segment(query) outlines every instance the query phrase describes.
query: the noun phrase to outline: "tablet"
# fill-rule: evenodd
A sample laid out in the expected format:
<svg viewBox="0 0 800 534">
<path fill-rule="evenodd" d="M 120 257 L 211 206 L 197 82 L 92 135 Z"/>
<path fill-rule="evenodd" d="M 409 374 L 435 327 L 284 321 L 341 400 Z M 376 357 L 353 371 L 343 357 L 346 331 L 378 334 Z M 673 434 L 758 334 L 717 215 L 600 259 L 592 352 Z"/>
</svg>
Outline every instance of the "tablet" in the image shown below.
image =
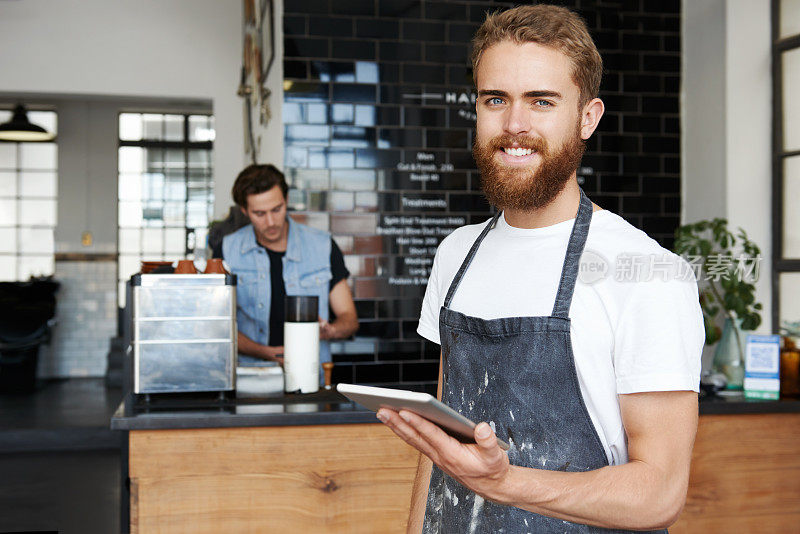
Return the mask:
<svg viewBox="0 0 800 534">
<path fill-rule="evenodd" d="M 337 387 L 337 391 L 353 401 L 371 410 L 376 412 L 381 408 L 387 408 L 397 411 L 404 409 L 415 413 L 436 424 L 447 433 L 462 442 L 467 443 L 474 443 L 474 431 L 475 423 L 441 402 L 427 393 L 340 383 Z M 498 437 L 498 443 L 502 450 L 509 450 L 509 445 Z"/>
</svg>

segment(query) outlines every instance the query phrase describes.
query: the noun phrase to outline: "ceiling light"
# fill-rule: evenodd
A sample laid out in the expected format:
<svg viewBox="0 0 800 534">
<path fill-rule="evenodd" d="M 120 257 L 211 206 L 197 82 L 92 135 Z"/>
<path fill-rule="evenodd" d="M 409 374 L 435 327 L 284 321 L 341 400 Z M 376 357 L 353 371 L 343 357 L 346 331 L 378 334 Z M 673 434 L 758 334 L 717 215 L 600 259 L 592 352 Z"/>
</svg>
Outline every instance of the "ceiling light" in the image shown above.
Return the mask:
<svg viewBox="0 0 800 534">
<path fill-rule="evenodd" d="M 31 123 L 28 119 L 26 110 L 23 105 L 17 105 L 14 110 L 12 119 L 10 121 L 0 125 L 0 140 L 6 141 L 29 142 L 51 141 L 56 136 L 39 126 Z"/>
</svg>

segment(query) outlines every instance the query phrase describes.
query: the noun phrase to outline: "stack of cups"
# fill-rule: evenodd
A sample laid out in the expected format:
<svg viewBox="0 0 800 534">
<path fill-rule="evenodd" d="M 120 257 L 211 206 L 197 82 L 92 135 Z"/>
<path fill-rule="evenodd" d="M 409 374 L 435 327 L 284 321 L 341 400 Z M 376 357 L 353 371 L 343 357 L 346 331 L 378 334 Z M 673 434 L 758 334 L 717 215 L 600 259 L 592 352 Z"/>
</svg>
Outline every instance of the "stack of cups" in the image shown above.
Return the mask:
<svg viewBox="0 0 800 534">
<path fill-rule="evenodd" d="M 286 303 L 284 330 L 284 370 L 285 392 L 313 393 L 319 391 L 319 331 L 318 314 L 319 296 L 286 296 Z"/>
</svg>

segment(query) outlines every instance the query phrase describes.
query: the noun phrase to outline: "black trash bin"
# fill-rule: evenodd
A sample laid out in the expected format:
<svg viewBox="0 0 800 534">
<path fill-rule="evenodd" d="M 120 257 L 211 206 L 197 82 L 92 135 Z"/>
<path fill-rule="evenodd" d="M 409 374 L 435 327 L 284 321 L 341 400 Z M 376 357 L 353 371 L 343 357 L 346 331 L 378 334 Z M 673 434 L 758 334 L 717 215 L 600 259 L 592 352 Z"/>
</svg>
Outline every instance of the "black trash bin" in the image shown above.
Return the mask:
<svg viewBox="0 0 800 534">
<path fill-rule="evenodd" d="M 32 392 L 35 388 L 39 349 L 42 343 L 49 341 L 51 328 L 49 323 L 55 314 L 56 305 L 55 294 L 59 287 L 58 283 L 49 279 L 26 282 L 8 282 L 0 283 L 0 393 L 19 393 Z"/>
</svg>

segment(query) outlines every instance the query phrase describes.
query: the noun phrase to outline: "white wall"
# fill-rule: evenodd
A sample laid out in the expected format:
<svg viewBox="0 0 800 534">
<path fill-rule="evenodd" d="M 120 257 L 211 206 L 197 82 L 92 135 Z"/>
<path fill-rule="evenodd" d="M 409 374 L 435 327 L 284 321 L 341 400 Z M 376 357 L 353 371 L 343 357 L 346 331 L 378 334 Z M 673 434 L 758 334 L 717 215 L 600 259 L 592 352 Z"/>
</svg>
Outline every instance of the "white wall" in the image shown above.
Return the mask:
<svg viewBox="0 0 800 534">
<path fill-rule="evenodd" d="M 760 246 L 762 254 L 761 275 L 756 285 L 756 300 L 763 303 L 762 327 L 757 330 L 761 333 L 773 333 L 771 322 L 771 226 L 772 218 L 771 203 L 772 97 L 770 0 L 727 0 L 726 5 L 726 115 L 728 119 L 725 131 L 727 168 L 726 213 L 732 227 L 743 227 L 751 239 Z"/>
<path fill-rule="evenodd" d="M 741 226 L 762 249 L 762 274 L 757 285 L 757 299 L 764 304 L 762 333 L 771 331 L 768 311 L 771 305 L 769 276 L 771 251 L 771 104 L 772 100 L 770 34 L 770 0 L 684 0 L 683 41 L 682 141 L 683 147 L 683 222 L 727 216 L 731 228 Z"/>
<path fill-rule="evenodd" d="M 237 0 L 58 0 L 0 1 L 0 93 L 22 97 L 26 94 L 61 96 L 69 95 L 161 98 L 172 100 L 210 101 L 215 115 L 217 138 L 215 144 L 216 215 L 225 213 L 230 202 L 230 188 L 236 175 L 245 164 L 242 103 L 236 94 L 242 57 L 242 3 Z M 268 139 L 261 160 L 282 163 L 281 93 L 282 61 L 276 60 L 269 83 L 273 91 L 273 120 L 263 138 Z M 277 5 L 276 44 L 282 44 L 281 5 Z"/>
<path fill-rule="evenodd" d="M 771 244 L 771 86 L 770 0 L 683 0 L 683 39 L 682 141 L 683 159 L 682 187 L 683 203 L 682 223 L 725 216 L 731 228 L 743 227 L 762 252 L 759 280 L 756 284 L 756 299 L 763 304 L 762 323 L 758 333 L 772 333 L 770 272 Z M 708 366 L 710 354 L 707 350 L 703 360 Z"/>
<path fill-rule="evenodd" d="M 682 117 L 682 222 L 692 222 L 702 219 L 726 216 L 726 138 L 722 134 L 726 128 L 725 51 L 725 0 L 685 0 L 683 4 L 682 32 L 683 38 L 681 111 Z"/>
</svg>

